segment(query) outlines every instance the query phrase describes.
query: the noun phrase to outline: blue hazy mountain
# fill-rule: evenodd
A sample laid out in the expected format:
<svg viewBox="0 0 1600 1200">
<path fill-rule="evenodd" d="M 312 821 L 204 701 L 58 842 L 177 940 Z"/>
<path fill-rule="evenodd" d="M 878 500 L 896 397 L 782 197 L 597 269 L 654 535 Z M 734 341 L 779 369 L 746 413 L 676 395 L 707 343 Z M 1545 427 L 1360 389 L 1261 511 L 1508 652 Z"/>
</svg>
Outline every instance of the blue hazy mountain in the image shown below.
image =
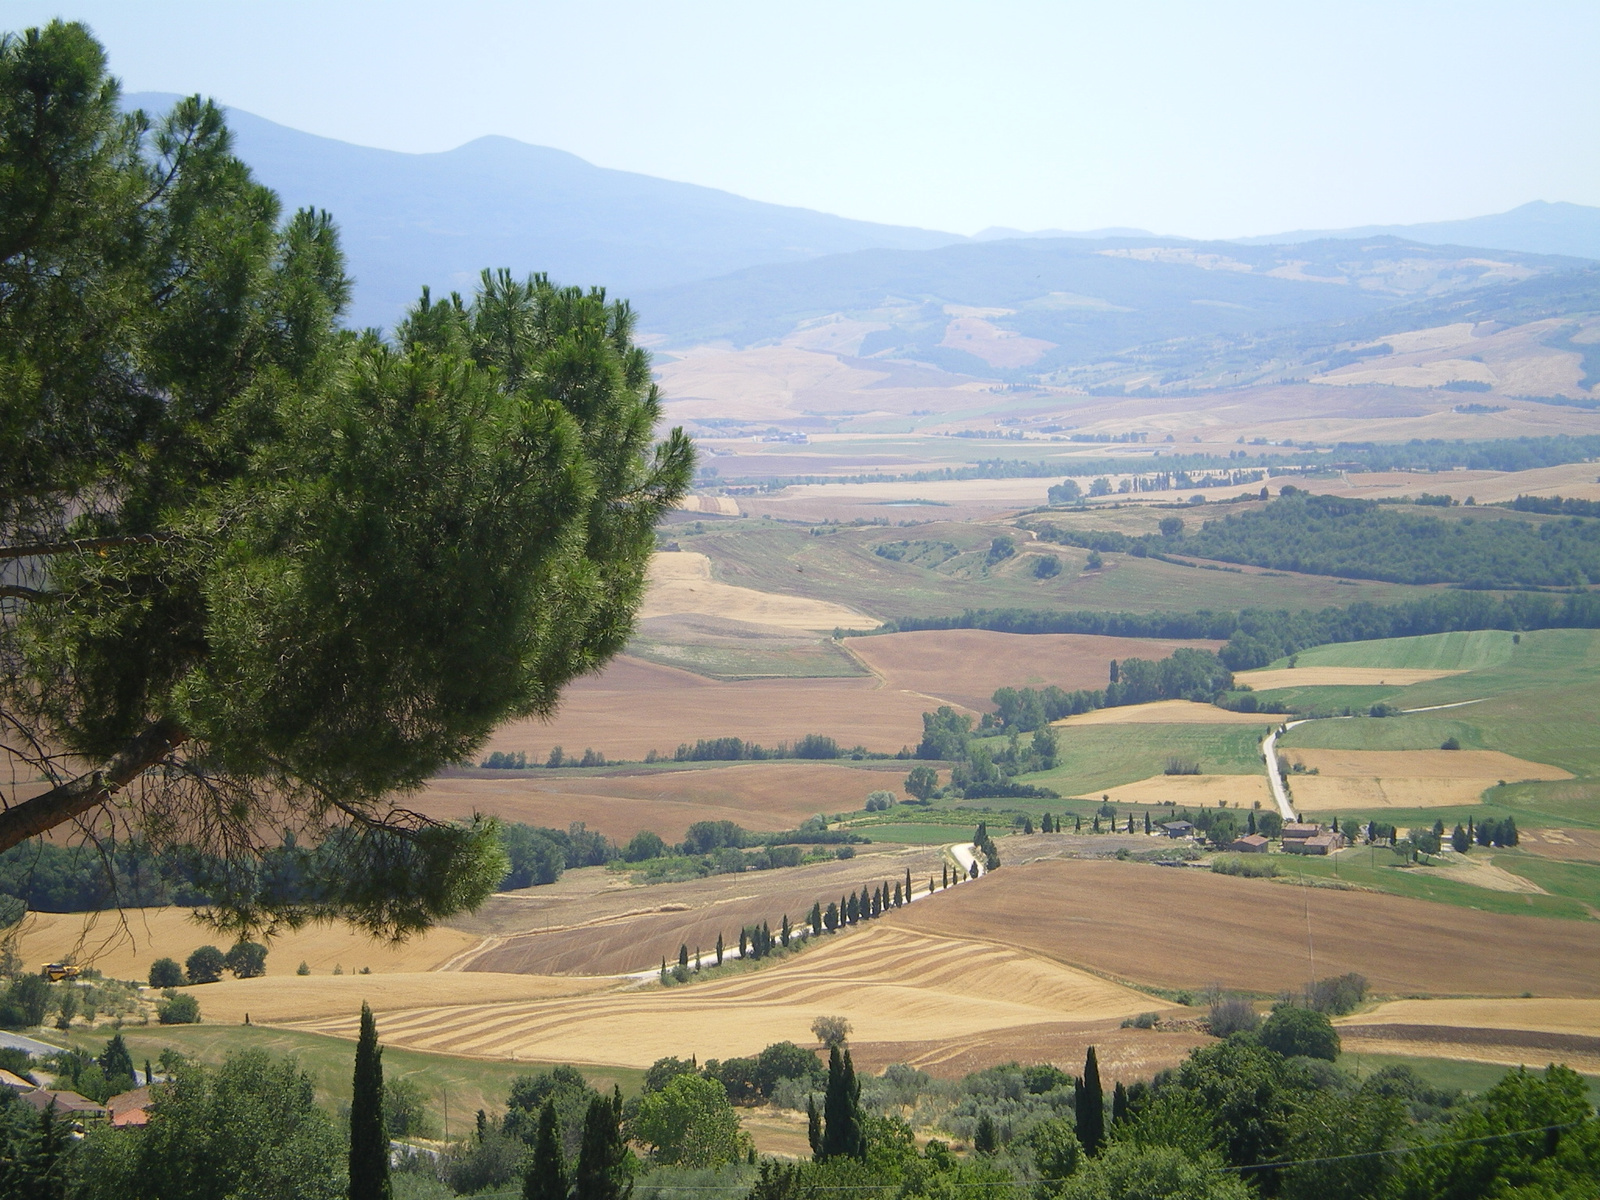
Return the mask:
<svg viewBox="0 0 1600 1200">
<path fill-rule="evenodd" d="M 1405 225 L 1369 226 L 1338 230 L 1298 231 L 1238 239 L 1239 244 L 1291 244 L 1330 239 L 1361 239 L 1379 236 L 1392 236 L 1419 243 L 1518 251 L 1526 253 L 1600 259 L 1600 208 L 1564 202 L 1533 201 L 1503 213 L 1466 219 Z"/>
<path fill-rule="evenodd" d="M 288 210 L 312 206 L 330 211 L 338 223 L 356 288 L 351 321 L 389 327 L 426 283 L 437 293 L 471 288 L 484 267 L 507 267 L 519 275 L 541 270 L 562 284 L 603 285 L 619 296 L 723 275 L 754 265 L 797 261 L 872 247 L 920 249 L 966 240 L 959 235 L 851 220 L 813 211 L 750 200 L 724 191 L 595 166 L 570 153 L 499 137 L 482 137 L 446 153 L 412 154 L 363 147 L 299 131 L 232 107 L 227 112 L 237 152 L 262 181 L 280 194 Z M 159 92 L 126 96 L 126 105 L 164 113 L 179 97 Z"/>
</svg>

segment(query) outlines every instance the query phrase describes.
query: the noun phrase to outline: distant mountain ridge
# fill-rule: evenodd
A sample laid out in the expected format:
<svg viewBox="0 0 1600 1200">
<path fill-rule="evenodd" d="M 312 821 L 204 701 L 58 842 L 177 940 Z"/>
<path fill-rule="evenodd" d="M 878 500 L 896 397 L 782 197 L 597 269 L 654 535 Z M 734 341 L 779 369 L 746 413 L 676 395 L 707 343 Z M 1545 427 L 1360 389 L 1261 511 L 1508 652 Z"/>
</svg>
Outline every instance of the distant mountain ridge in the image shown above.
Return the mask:
<svg viewBox="0 0 1600 1200">
<path fill-rule="evenodd" d="M 752 265 L 797 261 L 872 247 L 924 249 L 967 240 L 961 235 L 857 221 L 799 208 L 754 201 L 724 191 L 594 166 L 574 154 L 500 137 L 484 137 L 443 153 L 411 154 L 363 147 L 298 131 L 239 109 L 226 110 L 237 153 L 291 210 L 313 206 L 333 213 L 356 285 L 351 319 L 354 324 L 390 327 L 427 283 L 437 292 L 470 289 L 484 267 L 507 267 L 519 275 L 541 270 L 565 285 L 603 285 L 616 297 L 723 275 Z M 125 96 L 125 105 L 163 113 L 180 97 L 159 92 Z"/>
<path fill-rule="evenodd" d="M 1600 208 L 1564 202 L 1533 201 L 1503 213 L 1466 219 L 1405 225 L 1367 226 L 1334 230 L 1303 230 L 1233 240 L 1244 245 L 1284 245 L 1331 239 L 1360 239 L 1378 236 L 1392 236 L 1426 244 L 1506 250 L 1600 260 Z"/>
</svg>

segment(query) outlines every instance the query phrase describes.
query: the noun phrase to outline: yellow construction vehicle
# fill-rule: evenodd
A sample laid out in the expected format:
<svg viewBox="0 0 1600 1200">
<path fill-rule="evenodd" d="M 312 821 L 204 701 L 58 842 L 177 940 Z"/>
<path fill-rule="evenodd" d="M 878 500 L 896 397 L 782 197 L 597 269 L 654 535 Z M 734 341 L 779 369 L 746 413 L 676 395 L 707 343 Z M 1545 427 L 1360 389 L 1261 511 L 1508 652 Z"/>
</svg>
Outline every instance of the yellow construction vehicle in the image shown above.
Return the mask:
<svg viewBox="0 0 1600 1200">
<path fill-rule="evenodd" d="M 50 982 L 76 979 L 80 973 L 80 968 L 75 965 L 60 963 L 48 963 L 42 969 L 42 976 Z"/>
</svg>

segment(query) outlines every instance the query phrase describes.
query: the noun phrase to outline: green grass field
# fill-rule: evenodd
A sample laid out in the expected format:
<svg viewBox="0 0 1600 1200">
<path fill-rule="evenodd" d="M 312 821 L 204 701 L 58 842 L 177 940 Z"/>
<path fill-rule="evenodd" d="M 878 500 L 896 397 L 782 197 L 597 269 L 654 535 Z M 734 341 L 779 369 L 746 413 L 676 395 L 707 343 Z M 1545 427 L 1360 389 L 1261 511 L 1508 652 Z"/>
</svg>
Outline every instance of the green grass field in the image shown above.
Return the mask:
<svg viewBox="0 0 1600 1200">
<path fill-rule="evenodd" d="M 1267 725 L 1164 725 L 1150 724 L 1059 726 L 1057 768 L 1024 777 L 1023 782 L 1053 788 L 1065 796 L 1099 791 L 1162 774 L 1170 756 L 1197 761 L 1204 774 L 1255 775 L 1264 772 L 1258 748 Z"/>
<path fill-rule="evenodd" d="M 354 1042 L 317 1034 L 265 1027 L 203 1024 L 192 1026 L 125 1026 L 121 1032 L 138 1067 L 170 1047 L 203 1063 L 220 1063 L 229 1053 L 248 1048 L 264 1049 L 275 1055 L 293 1054 L 307 1073 L 316 1081 L 319 1101 L 332 1109 L 351 1100 Z M 447 1116 L 450 1129 L 458 1135 L 470 1128 L 478 1108 L 492 1114 L 502 1112 L 513 1078 L 547 1069 L 554 1064 L 475 1059 L 385 1047 L 383 1056 L 386 1078 L 411 1077 L 429 1097 L 429 1113 L 442 1131 Z M 584 1070 L 592 1085 L 606 1090 L 615 1084 L 631 1095 L 642 1089 L 643 1071 L 606 1068 Z M 91 1036 L 75 1035 L 71 1042 L 99 1051 L 115 1030 L 104 1026 Z"/>
<path fill-rule="evenodd" d="M 1300 653 L 1296 659 L 1301 666 L 1369 667 L 1464 671 L 1475 671 L 1509 662 L 1519 647 L 1512 641 L 1515 635 L 1508 631 L 1486 630 L 1320 646 Z M 1286 659 L 1275 663 L 1273 667 L 1286 667 Z"/>
<path fill-rule="evenodd" d="M 969 608 L 1015 607 L 1044 610 L 1180 611 L 1250 607 L 1315 608 L 1365 601 L 1390 604 L 1431 590 L 1377 582 L 1345 585 L 1327 577 L 1248 574 L 1192 568 L 1124 555 L 1107 555 L 1105 570 L 1083 572 L 1087 551 L 1052 546 L 1066 567 L 1058 577 L 1042 581 L 1033 575 L 1031 556 L 1024 554 L 990 565 L 985 558 L 994 537 L 1013 536 L 1021 546 L 1028 536 L 1000 522 L 935 522 L 909 527 L 802 526 L 770 521 L 741 520 L 689 526 L 674 531 L 682 549 L 708 554 L 716 579 L 731 584 L 837 602 L 883 617 L 957 615 Z M 876 545 L 905 541 L 950 542 L 959 553 L 932 568 L 886 558 L 872 552 Z"/>
<path fill-rule="evenodd" d="M 1479 1063 L 1448 1059 L 1379 1054 L 1361 1054 L 1343 1053 L 1337 1062 L 1340 1067 L 1362 1078 L 1391 1065 L 1407 1065 L 1430 1085 L 1436 1088 L 1460 1091 L 1469 1095 L 1479 1095 L 1491 1088 L 1505 1076 L 1509 1068 L 1495 1064 Z M 1600 1105 L 1600 1076 L 1585 1076 L 1592 1100 Z"/>
<path fill-rule="evenodd" d="M 1331 858 L 1296 856 L 1280 862 L 1284 879 L 1295 881 L 1303 874 L 1307 879 L 1335 880 L 1404 897 L 1454 905 L 1483 912 L 1582 920 L 1596 919 L 1594 905 L 1568 896 L 1494 891 L 1455 879 L 1449 866 L 1398 867 L 1396 855 L 1384 847 L 1356 847 Z"/>
<path fill-rule="evenodd" d="M 627 646 L 628 654 L 663 665 L 685 669 L 717 680 L 736 680 L 766 678 L 825 678 L 866 676 L 871 673 L 828 638 L 798 645 L 781 643 L 766 645 L 753 638 L 748 646 L 714 645 L 694 642 L 674 643 L 651 639 L 636 639 Z"/>
</svg>

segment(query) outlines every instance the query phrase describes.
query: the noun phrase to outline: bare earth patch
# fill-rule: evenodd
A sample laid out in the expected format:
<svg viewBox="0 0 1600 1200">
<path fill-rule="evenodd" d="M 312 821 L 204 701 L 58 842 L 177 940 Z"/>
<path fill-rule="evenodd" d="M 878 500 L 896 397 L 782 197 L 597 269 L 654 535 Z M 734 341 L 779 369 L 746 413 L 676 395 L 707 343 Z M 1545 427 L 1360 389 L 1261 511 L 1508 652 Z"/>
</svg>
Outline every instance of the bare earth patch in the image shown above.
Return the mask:
<svg viewBox="0 0 1600 1200">
<path fill-rule="evenodd" d="M 600 675 L 577 680 L 566 689 L 558 714 L 552 720 L 525 719 L 499 728 L 483 751 L 522 751 L 543 761 L 553 744 L 572 752 L 591 746 L 612 758 L 642 760 L 651 748 L 670 756 L 679 744 L 718 736 L 735 736 L 770 747 L 814 733 L 833 736 L 844 746 L 865 745 L 870 749 L 894 752 L 920 740 L 927 698 L 911 693 L 885 689 L 873 678 L 776 679 L 717 681 L 680 669 L 649 663 L 623 655 L 612 661 Z"/>
<path fill-rule="evenodd" d="M 893 688 L 909 690 L 975 709 L 988 709 L 993 692 L 1003 686 L 1040 688 L 1051 684 L 1069 690 L 1105 687 L 1110 661 L 1130 658 L 1163 659 L 1180 647 L 1218 648 L 1219 642 L 1119 638 L 1082 635 L 1024 635 L 978 630 L 908 632 L 844 640 L 843 645 Z"/>
<path fill-rule="evenodd" d="M 1270 994 L 1303 987 L 1308 972 L 1307 931 L 1310 924 L 1317 977 L 1360 971 L 1378 993 L 1516 995 L 1526 990 L 1549 996 L 1600 998 L 1600 923 L 1500 915 L 1376 893 L 1287 888 L 1267 880 L 1248 880 L 1201 871 L 1122 862 L 1048 860 L 1005 868 L 932 904 L 913 907 L 904 919 L 911 927 L 975 939 L 988 938 L 1122 978 L 1165 987 L 1203 988 L 1213 983 Z M 1372 930 L 1406 930 L 1404 953 L 1374 953 Z"/>
<path fill-rule="evenodd" d="M 1249 671 L 1235 675 L 1235 681 L 1260 691 L 1280 688 L 1330 686 L 1371 686 L 1376 685 L 1407 686 L 1464 673 L 1460 671 L 1411 669 L 1307 666 L 1287 669 Z"/>
<path fill-rule="evenodd" d="M 1184 700 L 1165 700 L 1148 703 L 1100 709 L 1069 717 L 1053 723 L 1058 726 L 1129 724 L 1233 724 L 1267 726 L 1279 723 L 1287 719 L 1281 715 L 1234 712 L 1211 705 Z"/>
</svg>

